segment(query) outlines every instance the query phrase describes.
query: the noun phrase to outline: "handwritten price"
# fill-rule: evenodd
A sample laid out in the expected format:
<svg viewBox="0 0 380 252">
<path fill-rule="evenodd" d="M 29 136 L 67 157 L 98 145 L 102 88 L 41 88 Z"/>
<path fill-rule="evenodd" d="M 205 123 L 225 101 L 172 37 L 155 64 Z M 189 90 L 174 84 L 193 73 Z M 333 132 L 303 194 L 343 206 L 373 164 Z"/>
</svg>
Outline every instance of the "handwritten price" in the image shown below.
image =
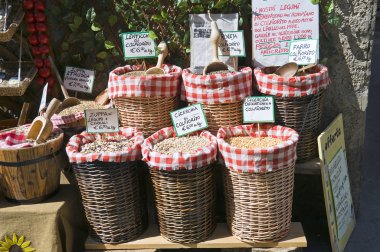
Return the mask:
<svg viewBox="0 0 380 252">
<path fill-rule="evenodd" d="M 154 54 L 154 51 L 152 49 L 141 47 L 137 47 L 135 48 L 131 48 L 130 51 L 132 53 L 143 53 Z"/>
</svg>

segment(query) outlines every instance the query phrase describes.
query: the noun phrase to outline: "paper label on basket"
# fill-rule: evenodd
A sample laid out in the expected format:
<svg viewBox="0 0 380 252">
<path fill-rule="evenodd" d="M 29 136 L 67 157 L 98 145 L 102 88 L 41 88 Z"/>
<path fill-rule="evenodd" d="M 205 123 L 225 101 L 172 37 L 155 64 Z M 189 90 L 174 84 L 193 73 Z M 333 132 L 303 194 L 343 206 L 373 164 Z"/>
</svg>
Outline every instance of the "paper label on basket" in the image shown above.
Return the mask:
<svg viewBox="0 0 380 252">
<path fill-rule="evenodd" d="M 170 112 L 171 117 L 173 126 L 176 132 L 177 136 L 183 136 L 196 131 L 207 128 L 208 124 L 201 104 L 194 104 L 196 105 L 189 106 L 185 108 Z"/>
<path fill-rule="evenodd" d="M 317 62 L 318 52 L 318 40 L 296 40 L 298 41 L 294 41 L 290 42 L 289 51 L 289 62 L 294 62 L 298 64 L 299 65 L 306 65 L 313 64 Z"/>
<path fill-rule="evenodd" d="M 246 123 L 252 123 L 275 122 L 274 109 L 274 101 L 273 97 L 269 96 L 251 96 L 253 97 L 248 97 L 244 100 L 243 107 L 243 122 Z"/>
<path fill-rule="evenodd" d="M 122 34 L 122 43 L 123 47 L 124 57 L 125 60 L 129 59 L 146 58 L 152 58 L 157 57 L 155 47 L 156 49 L 156 45 L 154 39 L 153 39 L 149 36 L 149 32 L 128 32 Z"/>
<path fill-rule="evenodd" d="M 109 109 L 90 109 L 83 111 L 85 112 L 86 130 L 89 133 L 106 133 L 117 132 L 119 131 L 118 110 L 115 108 L 111 108 Z"/>
<path fill-rule="evenodd" d="M 246 57 L 245 50 L 244 35 L 243 31 L 222 31 L 220 41 L 219 39 L 218 52 L 219 56 L 227 56 L 242 57 Z"/>
<path fill-rule="evenodd" d="M 48 84 L 47 82 L 43 89 L 41 100 L 39 108 L 39 112 L 40 112 L 45 108 L 46 108 L 47 92 L 48 88 Z"/>
<path fill-rule="evenodd" d="M 64 85 L 66 89 L 80 92 L 88 93 L 92 93 L 94 80 L 95 78 L 95 71 L 91 70 L 67 66 L 65 71 L 64 80 Z"/>
</svg>

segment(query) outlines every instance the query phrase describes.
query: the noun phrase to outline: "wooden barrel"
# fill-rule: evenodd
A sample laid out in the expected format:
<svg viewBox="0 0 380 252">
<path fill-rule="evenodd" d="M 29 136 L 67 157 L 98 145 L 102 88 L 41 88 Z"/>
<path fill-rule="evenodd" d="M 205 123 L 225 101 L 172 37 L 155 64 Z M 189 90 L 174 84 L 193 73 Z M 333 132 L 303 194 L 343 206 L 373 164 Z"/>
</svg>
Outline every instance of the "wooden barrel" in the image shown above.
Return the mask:
<svg viewBox="0 0 380 252">
<path fill-rule="evenodd" d="M 60 179 L 60 168 L 63 164 L 62 160 L 63 152 L 61 148 L 62 146 L 64 134 L 62 132 L 58 137 L 45 143 L 34 147 L 17 149 L 0 149 L 0 185 L 5 198 L 13 202 L 22 203 L 35 203 L 40 202 L 53 194 L 58 190 Z"/>
</svg>

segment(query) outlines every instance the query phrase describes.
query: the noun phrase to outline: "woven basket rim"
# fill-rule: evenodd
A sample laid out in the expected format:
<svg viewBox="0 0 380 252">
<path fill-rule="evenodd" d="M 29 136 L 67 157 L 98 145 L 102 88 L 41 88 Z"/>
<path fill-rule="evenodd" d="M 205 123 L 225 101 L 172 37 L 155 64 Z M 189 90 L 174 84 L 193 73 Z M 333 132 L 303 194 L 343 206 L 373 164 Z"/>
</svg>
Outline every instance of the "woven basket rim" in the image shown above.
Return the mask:
<svg viewBox="0 0 380 252">
<path fill-rule="evenodd" d="M 162 67 L 163 69 L 167 68 L 169 71 L 164 74 L 160 75 L 153 75 L 133 76 L 123 76 L 123 78 L 128 79 L 128 78 L 133 79 L 139 78 L 143 77 L 147 79 L 157 79 L 169 77 L 173 77 L 180 76 L 181 72 L 182 72 L 182 68 L 178 66 L 169 64 L 163 64 Z M 120 77 L 124 74 L 129 72 L 140 71 L 144 71 L 143 66 L 133 65 L 127 65 L 129 64 L 116 68 L 109 73 L 110 78 L 113 77 L 115 78 Z"/>
<path fill-rule="evenodd" d="M 201 75 L 192 73 L 190 68 L 183 69 L 182 74 L 183 78 L 199 78 L 202 80 L 213 78 L 218 78 L 235 77 L 240 75 L 252 73 L 252 68 L 248 67 L 241 67 L 236 71 L 235 72 L 221 73 L 205 75 Z"/>
</svg>

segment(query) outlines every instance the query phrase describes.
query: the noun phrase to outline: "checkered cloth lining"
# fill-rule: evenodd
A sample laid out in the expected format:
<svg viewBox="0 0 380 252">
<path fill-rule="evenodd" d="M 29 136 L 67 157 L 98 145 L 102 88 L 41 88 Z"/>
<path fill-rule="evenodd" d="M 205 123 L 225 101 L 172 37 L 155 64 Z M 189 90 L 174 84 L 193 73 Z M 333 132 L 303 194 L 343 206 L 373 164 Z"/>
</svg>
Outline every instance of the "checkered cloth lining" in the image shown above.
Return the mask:
<svg viewBox="0 0 380 252">
<path fill-rule="evenodd" d="M 30 124 L 26 125 L 24 125 L 17 128 L 17 131 L 16 128 L 15 128 L 1 132 L 0 133 L 0 148 L 9 149 L 18 149 L 30 147 L 33 147 L 33 142 L 28 142 L 27 143 L 26 138 L 29 128 L 32 125 Z M 54 126 L 52 135 L 53 134 L 58 133 L 62 133 L 64 132 L 60 129 Z"/>
<path fill-rule="evenodd" d="M 236 72 L 222 74 L 204 75 L 198 75 L 191 73 L 191 69 L 184 69 L 182 75 L 186 101 L 193 103 L 211 104 L 230 103 L 240 101 L 252 94 L 252 69 L 248 67 L 245 67 Z M 181 98 L 185 95 L 182 93 Z"/>
<path fill-rule="evenodd" d="M 142 148 L 143 159 L 153 169 L 170 171 L 177 170 L 193 170 L 210 164 L 216 161 L 217 147 L 217 142 L 216 137 L 207 131 L 202 131 L 197 133 L 199 136 L 207 138 L 211 143 L 210 145 L 203 148 L 198 149 L 193 153 L 183 153 L 179 152 L 172 155 L 167 155 L 159 153 L 153 150 L 153 146 L 157 143 L 171 137 L 177 137 L 173 127 L 168 127 L 160 130 L 155 133 L 149 137 L 145 139 Z"/>
<path fill-rule="evenodd" d="M 162 67 L 166 74 L 162 75 L 129 76 L 125 76 L 124 74 L 132 71 L 141 71 L 143 70 L 141 66 L 129 65 L 117 68 L 110 72 L 108 84 L 108 94 L 110 99 L 121 97 L 175 97 L 178 93 L 179 82 L 182 70 L 180 67 L 172 65 L 172 66 L 164 64 Z"/>
<path fill-rule="evenodd" d="M 94 153 L 84 154 L 79 152 L 80 146 L 101 139 L 101 134 L 92 134 L 85 132 L 72 136 L 69 141 L 66 147 L 66 151 L 69 158 L 69 163 L 83 163 L 99 161 L 106 162 L 125 162 L 130 161 L 141 160 L 141 145 L 144 141 L 143 134 L 135 128 L 120 128 L 120 131 L 115 133 L 107 133 L 108 136 L 116 136 L 121 135 L 126 137 L 134 139 L 134 143 L 132 147 L 128 148 L 128 150 L 124 152 L 109 152 L 103 151 L 100 153 Z"/>
<path fill-rule="evenodd" d="M 296 76 L 288 78 L 281 77 L 276 75 L 264 74 L 268 68 L 255 68 L 254 73 L 256 80 L 255 84 L 257 88 L 260 92 L 265 94 L 272 95 L 280 97 L 301 97 L 316 94 L 320 91 L 326 88 L 330 81 L 327 67 L 319 64 L 317 67 L 319 70 L 317 73 L 305 75 L 306 76 Z"/>
<path fill-rule="evenodd" d="M 268 124 L 260 125 L 260 137 L 267 137 L 265 136 L 281 138 L 284 142 L 283 142 L 276 146 L 268 148 L 246 149 L 233 147 L 225 141 L 227 138 L 237 136 L 249 136 L 258 137 L 257 124 L 245 125 L 230 127 L 223 127 L 219 129 L 217 136 L 219 150 L 227 167 L 239 172 L 262 173 L 272 172 L 281 169 L 288 167 L 296 161 L 296 147 L 299 136 L 297 132 L 290 128 Z"/>
</svg>

